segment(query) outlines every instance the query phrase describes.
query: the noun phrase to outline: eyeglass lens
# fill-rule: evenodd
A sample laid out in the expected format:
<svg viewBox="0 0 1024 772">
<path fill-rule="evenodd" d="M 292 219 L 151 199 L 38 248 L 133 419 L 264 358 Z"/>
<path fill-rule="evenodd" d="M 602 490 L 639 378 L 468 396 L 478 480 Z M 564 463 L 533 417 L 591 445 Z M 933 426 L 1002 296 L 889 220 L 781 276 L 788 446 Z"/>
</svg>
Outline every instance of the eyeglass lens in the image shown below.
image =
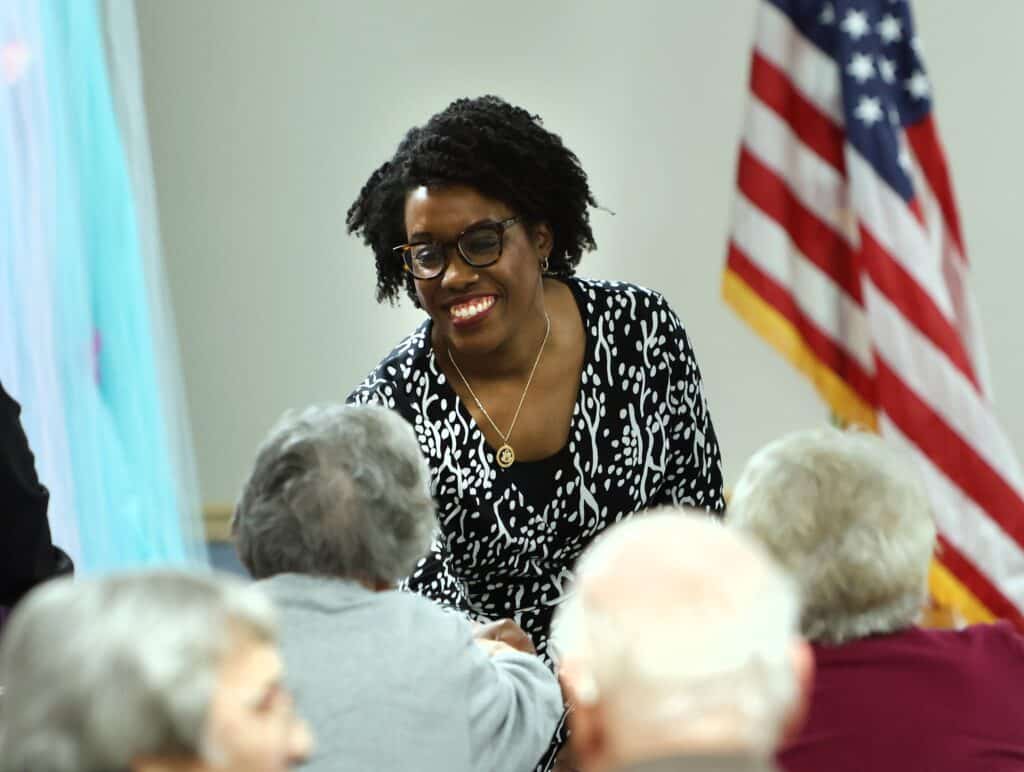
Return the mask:
<svg viewBox="0 0 1024 772">
<path fill-rule="evenodd" d="M 457 242 L 458 249 L 464 259 L 472 266 L 483 267 L 491 264 L 499 258 L 501 251 L 502 236 L 497 226 L 487 226 L 474 229 L 463 234 Z M 433 278 L 445 269 L 447 245 L 435 242 L 413 245 L 409 251 L 409 262 L 413 275 L 419 278 Z"/>
</svg>

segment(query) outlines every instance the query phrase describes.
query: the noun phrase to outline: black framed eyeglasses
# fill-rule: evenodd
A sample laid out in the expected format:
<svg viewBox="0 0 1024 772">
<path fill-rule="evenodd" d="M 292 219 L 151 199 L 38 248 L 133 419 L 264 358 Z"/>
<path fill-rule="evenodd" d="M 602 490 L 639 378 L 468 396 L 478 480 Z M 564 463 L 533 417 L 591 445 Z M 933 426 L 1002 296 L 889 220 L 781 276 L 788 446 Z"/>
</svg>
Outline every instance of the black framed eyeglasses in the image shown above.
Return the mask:
<svg viewBox="0 0 1024 772">
<path fill-rule="evenodd" d="M 396 246 L 393 251 L 400 253 L 406 270 L 417 279 L 426 280 L 437 278 L 443 274 L 448 264 L 448 254 L 453 246 L 461 258 L 469 265 L 475 267 L 485 267 L 496 263 L 502 255 L 504 231 L 521 221 L 521 217 L 515 216 L 499 222 L 478 224 L 466 229 L 451 242 L 419 242 Z"/>
</svg>

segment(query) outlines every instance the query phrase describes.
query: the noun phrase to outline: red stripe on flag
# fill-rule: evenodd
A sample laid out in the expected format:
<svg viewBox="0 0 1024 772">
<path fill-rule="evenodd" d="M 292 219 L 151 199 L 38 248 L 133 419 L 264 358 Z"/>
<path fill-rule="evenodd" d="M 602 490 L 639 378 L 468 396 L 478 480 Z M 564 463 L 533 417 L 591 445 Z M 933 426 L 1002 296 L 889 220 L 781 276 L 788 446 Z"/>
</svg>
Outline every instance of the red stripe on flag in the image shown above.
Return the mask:
<svg viewBox="0 0 1024 772">
<path fill-rule="evenodd" d="M 939 549 L 937 557 L 976 598 L 994 615 L 1012 622 L 1019 629 L 1024 633 L 1024 617 L 1012 602 L 965 556 L 940 533 L 938 537 Z"/>
<path fill-rule="evenodd" d="M 828 276 L 859 304 L 863 305 L 861 290 L 853 262 L 853 253 L 846 241 L 828 225 L 803 206 L 783 180 L 743 146 L 740 153 L 737 184 L 739 188 L 755 206 L 785 229 L 800 252 Z"/>
<path fill-rule="evenodd" d="M 862 262 L 872 281 L 916 328 L 931 341 L 972 384 L 980 392 L 972 364 L 958 332 L 937 306 L 931 297 L 905 270 L 872 235 L 862 224 L 860 228 Z"/>
<path fill-rule="evenodd" d="M 999 473 L 937 413 L 912 390 L 903 381 L 888 365 L 883 358 L 875 355 L 877 385 L 881 408 L 899 428 L 944 475 L 979 506 L 994 521 L 999 524 L 1005 534 L 1024 548 L 1024 501 Z"/>
<path fill-rule="evenodd" d="M 843 130 L 824 113 L 799 93 L 785 73 L 755 50 L 753 54 L 750 82 L 751 91 L 766 105 L 784 119 L 805 144 L 823 159 L 841 172 L 845 171 Z"/>
<path fill-rule="evenodd" d="M 935 123 L 930 114 L 924 120 L 906 127 L 906 134 L 909 143 L 926 179 L 940 206 L 948 231 L 956 244 L 959 252 L 966 260 L 957 208 L 947 165 Z"/>
<path fill-rule="evenodd" d="M 907 205 L 909 210 L 913 216 L 922 227 L 927 228 L 924 215 L 919 199 L 916 196 L 909 201 Z"/>
<path fill-rule="evenodd" d="M 759 269 L 734 242 L 730 241 L 727 264 L 750 288 L 791 323 L 820 362 L 848 384 L 853 391 L 868 405 L 876 404 L 874 383 L 871 376 L 862 369 L 859 363 L 828 335 L 806 316 L 789 291 Z"/>
</svg>

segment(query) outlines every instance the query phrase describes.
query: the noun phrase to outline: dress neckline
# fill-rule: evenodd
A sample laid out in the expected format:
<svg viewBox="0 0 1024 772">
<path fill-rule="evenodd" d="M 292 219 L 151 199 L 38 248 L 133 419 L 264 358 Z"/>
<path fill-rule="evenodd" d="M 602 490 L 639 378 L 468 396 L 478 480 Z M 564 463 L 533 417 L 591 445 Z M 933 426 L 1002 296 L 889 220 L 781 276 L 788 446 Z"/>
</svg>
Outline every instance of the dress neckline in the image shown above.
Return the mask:
<svg viewBox="0 0 1024 772">
<path fill-rule="evenodd" d="M 481 450 L 493 455 L 496 451 L 487 440 L 483 432 L 459 395 L 452 387 L 447 377 L 438 365 L 436 354 L 431 343 L 433 321 L 428 317 L 424 330 L 424 343 L 426 350 L 428 369 L 444 397 L 453 399 L 459 414 L 465 421 Z M 543 458 L 528 460 L 518 460 L 506 472 L 516 467 L 523 469 L 536 470 L 551 466 L 559 465 L 569 454 L 569 449 L 580 413 L 586 384 L 581 379 L 571 414 L 569 431 L 564 444 L 552 454 Z M 581 283 L 577 277 L 548 277 L 566 285 L 570 290 L 578 311 L 583 329 L 585 342 L 584 363 L 591 360 L 595 343 L 590 329 L 588 313 Z"/>
</svg>

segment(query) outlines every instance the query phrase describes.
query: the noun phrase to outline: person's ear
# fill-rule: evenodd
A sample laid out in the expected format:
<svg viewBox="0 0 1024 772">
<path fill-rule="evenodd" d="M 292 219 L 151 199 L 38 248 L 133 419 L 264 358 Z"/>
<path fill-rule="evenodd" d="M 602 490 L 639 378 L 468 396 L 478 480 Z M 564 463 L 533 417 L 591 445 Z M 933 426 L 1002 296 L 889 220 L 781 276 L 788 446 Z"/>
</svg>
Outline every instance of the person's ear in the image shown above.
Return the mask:
<svg viewBox="0 0 1024 772">
<path fill-rule="evenodd" d="M 561 663 L 558 676 L 564 700 L 569 707 L 568 721 L 570 730 L 569 749 L 575 764 L 581 769 L 589 771 L 605 768 L 602 762 L 608 752 L 604 712 L 592 675 L 576 660 L 566 660 Z"/>
<path fill-rule="evenodd" d="M 549 257 L 553 248 L 553 233 L 549 225 L 545 222 L 541 222 L 534 226 L 532 230 L 532 238 L 535 249 L 542 258 Z"/>
<path fill-rule="evenodd" d="M 815 665 L 813 651 L 810 645 L 801 638 L 793 643 L 791 654 L 794 671 L 797 683 L 797 695 L 789 714 L 785 721 L 780 739 L 780 747 L 786 745 L 797 737 L 802 729 L 809 712 Z"/>
</svg>

